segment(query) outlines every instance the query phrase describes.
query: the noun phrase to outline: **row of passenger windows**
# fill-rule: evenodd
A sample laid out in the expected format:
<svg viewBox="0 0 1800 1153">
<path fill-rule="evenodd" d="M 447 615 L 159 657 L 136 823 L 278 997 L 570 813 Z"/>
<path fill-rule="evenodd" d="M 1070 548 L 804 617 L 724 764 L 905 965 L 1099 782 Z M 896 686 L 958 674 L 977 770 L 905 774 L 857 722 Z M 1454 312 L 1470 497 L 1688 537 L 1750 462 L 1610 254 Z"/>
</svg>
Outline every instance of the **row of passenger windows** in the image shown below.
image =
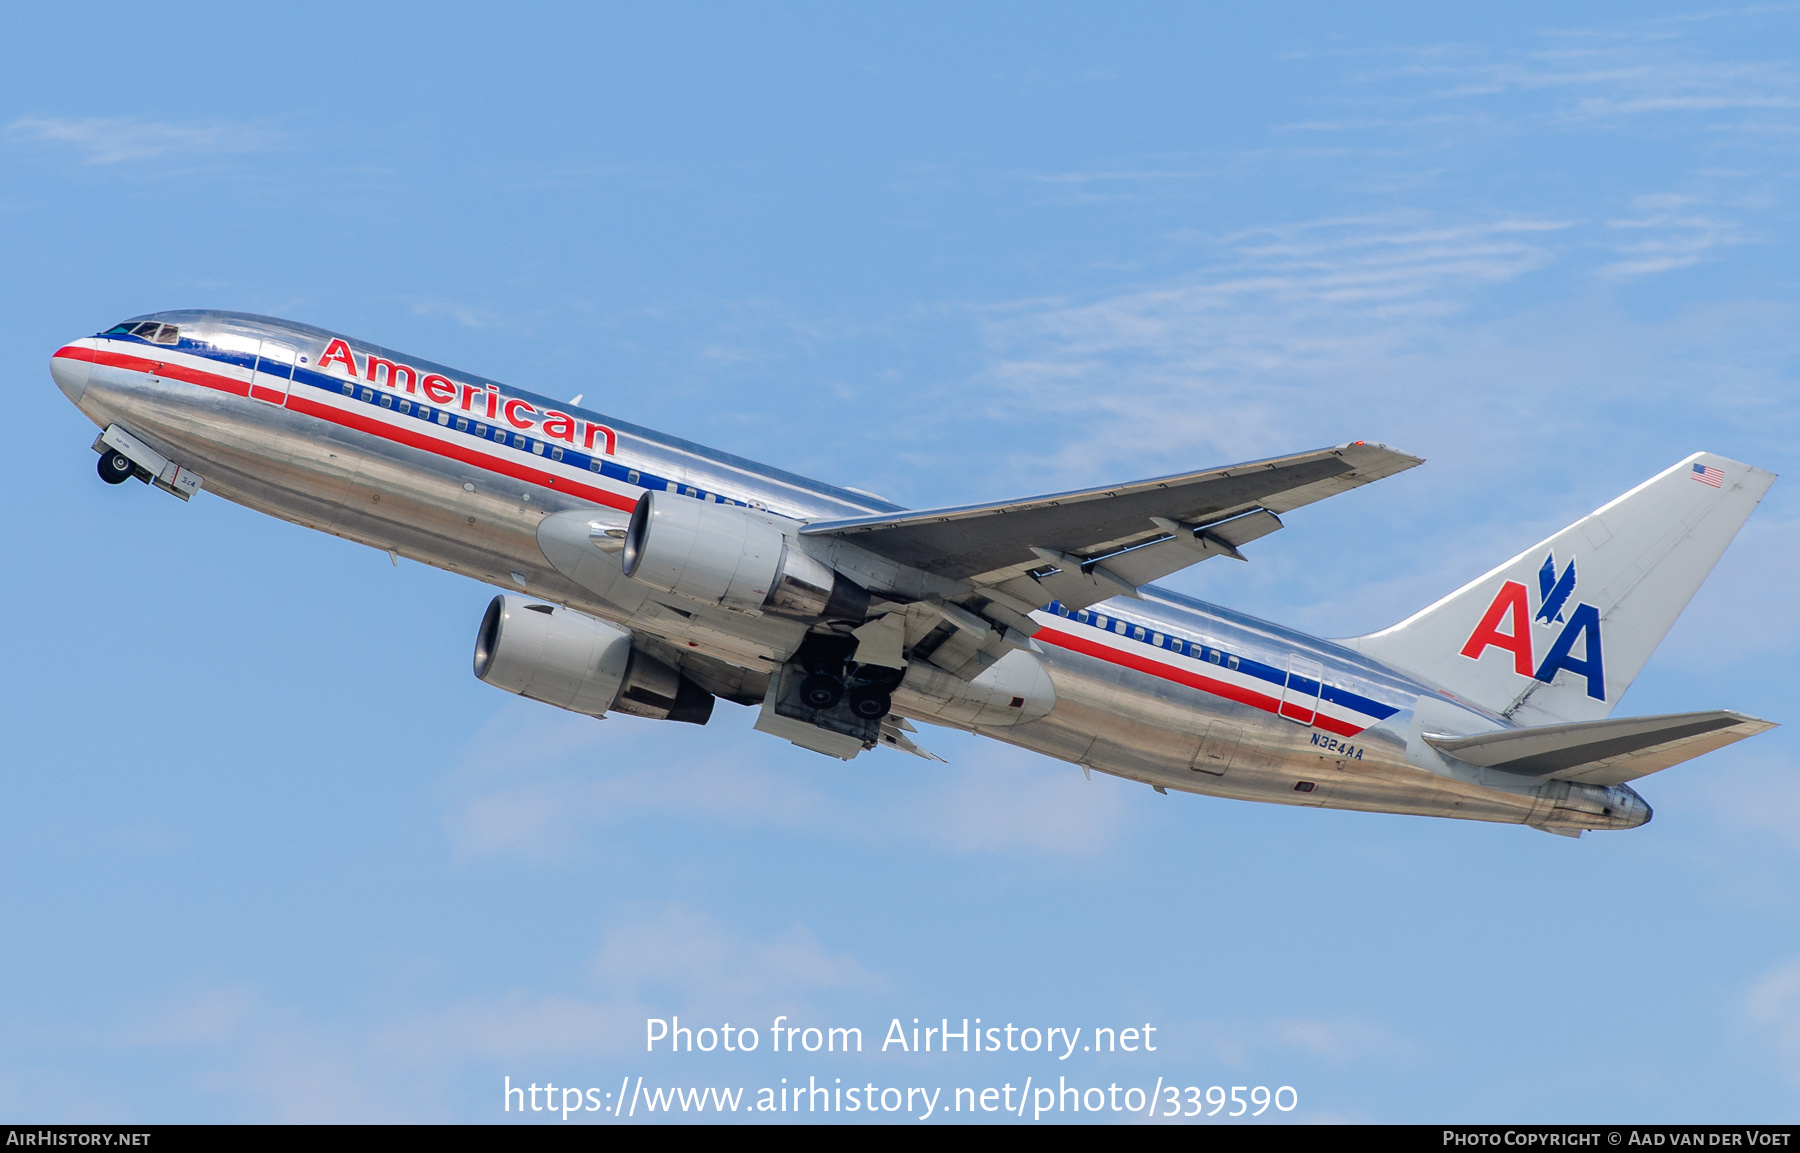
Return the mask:
<svg viewBox="0 0 1800 1153">
<path fill-rule="evenodd" d="M 158 344 L 175 345 L 179 338 L 179 326 L 153 321 L 135 322 L 127 322 L 116 325 L 101 335 L 132 335 Z"/>
<path fill-rule="evenodd" d="M 565 461 L 565 449 L 519 433 L 458 416 L 447 410 L 433 409 L 427 404 L 397 397 L 393 394 L 345 381 L 341 387 L 344 395 L 422 419 L 455 429 L 500 444 L 508 444 L 558 462 Z M 653 476 L 646 478 L 637 470 L 626 470 L 614 465 L 612 473 L 634 486 L 647 487 L 654 486 L 709 502 L 761 508 L 761 503 L 749 504 L 672 481 L 661 481 Z M 592 473 L 607 475 L 609 469 L 601 457 L 588 457 L 587 466 Z M 575 462 L 579 462 L 581 455 L 570 450 Z"/>
<path fill-rule="evenodd" d="M 1197 642 L 1191 642 L 1096 612 L 1085 610 L 1070 610 L 1058 605 L 1057 610 L 1062 616 L 1173 652 L 1235 670 L 1240 667 L 1239 657 Z"/>
</svg>

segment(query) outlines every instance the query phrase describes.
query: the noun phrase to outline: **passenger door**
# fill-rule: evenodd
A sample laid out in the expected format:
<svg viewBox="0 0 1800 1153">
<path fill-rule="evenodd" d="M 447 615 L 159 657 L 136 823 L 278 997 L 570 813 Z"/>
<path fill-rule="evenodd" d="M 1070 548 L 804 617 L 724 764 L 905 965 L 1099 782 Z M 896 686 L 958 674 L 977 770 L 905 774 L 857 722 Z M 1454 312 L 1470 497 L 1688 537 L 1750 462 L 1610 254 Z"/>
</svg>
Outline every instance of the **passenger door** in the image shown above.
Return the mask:
<svg viewBox="0 0 1800 1153">
<path fill-rule="evenodd" d="M 277 405 L 284 404 L 291 384 L 297 353 L 293 346 L 274 341 L 261 341 L 260 350 L 250 384 L 250 396 L 255 399 Z"/>
<path fill-rule="evenodd" d="M 1302 724 L 1311 725 L 1315 719 L 1322 687 L 1323 668 L 1319 662 L 1293 653 L 1289 658 L 1279 715 Z"/>
</svg>

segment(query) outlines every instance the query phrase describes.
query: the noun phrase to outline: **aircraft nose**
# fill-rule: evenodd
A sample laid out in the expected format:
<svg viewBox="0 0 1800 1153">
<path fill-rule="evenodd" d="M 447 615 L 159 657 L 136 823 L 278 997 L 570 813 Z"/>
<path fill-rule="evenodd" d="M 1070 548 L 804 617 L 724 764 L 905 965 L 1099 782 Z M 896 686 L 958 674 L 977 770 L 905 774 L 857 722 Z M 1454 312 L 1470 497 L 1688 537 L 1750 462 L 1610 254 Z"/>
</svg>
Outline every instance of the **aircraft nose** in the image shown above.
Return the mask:
<svg viewBox="0 0 1800 1153">
<path fill-rule="evenodd" d="M 87 386 L 92 367 L 92 350 L 71 345 L 59 349 L 54 355 L 50 363 L 51 374 L 56 383 L 72 403 L 79 404 Z"/>
</svg>

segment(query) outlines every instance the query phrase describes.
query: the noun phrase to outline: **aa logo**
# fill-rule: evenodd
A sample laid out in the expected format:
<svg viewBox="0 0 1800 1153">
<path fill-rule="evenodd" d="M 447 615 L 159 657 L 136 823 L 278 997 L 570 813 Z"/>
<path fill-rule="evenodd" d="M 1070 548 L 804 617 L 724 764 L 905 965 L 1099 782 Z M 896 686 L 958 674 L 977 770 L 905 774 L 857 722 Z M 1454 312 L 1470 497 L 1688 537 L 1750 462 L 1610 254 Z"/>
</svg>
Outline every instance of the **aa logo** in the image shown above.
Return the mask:
<svg viewBox="0 0 1800 1153">
<path fill-rule="evenodd" d="M 1598 700 L 1606 700 L 1599 612 L 1593 604 L 1581 603 L 1564 613 L 1576 587 L 1576 565 L 1572 559 L 1558 577 L 1553 554 L 1547 556 L 1538 574 L 1540 608 L 1532 615 L 1526 585 L 1516 581 L 1505 581 L 1460 652 L 1463 656 L 1478 660 L 1490 646 L 1512 653 L 1515 672 L 1549 684 L 1562 669 L 1585 678 L 1587 695 Z M 1533 661 L 1533 624 L 1551 627 L 1562 626 L 1540 664 Z"/>
</svg>

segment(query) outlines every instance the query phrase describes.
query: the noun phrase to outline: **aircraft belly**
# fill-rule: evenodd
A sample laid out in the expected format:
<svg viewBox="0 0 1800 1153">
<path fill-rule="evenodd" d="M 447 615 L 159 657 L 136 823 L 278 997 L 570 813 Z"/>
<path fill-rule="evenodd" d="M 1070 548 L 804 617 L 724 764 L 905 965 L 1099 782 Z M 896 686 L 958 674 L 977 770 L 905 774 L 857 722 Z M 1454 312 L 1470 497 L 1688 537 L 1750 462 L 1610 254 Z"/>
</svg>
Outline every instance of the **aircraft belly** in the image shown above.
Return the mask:
<svg viewBox="0 0 1800 1153">
<path fill-rule="evenodd" d="M 1171 790 L 1262 802 L 1515 823 L 1527 821 L 1539 806 L 1534 798 L 1494 792 L 1416 769 L 1405 762 L 1405 741 L 1377 726 L 1346 742 L 1240 703 L 1079 654 L 1054 649 L 1044 657 L 1057 691 L 1057 705 L 1044 719 L 1011 727 L 979 729 L 984 735 L 1110 774 Z"/>
</svg>

